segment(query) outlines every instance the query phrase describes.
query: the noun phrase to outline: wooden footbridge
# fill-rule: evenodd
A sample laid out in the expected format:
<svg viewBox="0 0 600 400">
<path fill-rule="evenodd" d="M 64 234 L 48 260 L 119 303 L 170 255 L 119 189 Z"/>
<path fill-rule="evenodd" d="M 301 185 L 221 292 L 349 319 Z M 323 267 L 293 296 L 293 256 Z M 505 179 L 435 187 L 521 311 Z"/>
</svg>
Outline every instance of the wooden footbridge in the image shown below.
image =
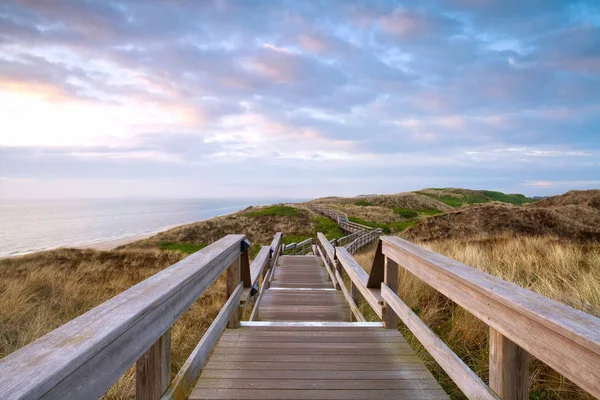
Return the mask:
<svg viewBox="0 0 600 400">
<path fill-rule="evenodd" d="M 528 399 L 528 361 L 531 354 L 595 396 L 600 398 L 600 320 L 396 237 L 384 236 L 366 228 L 353 236 L 331 244 L 324 235 L 292 246 L 283 246 L 281 233 L 276 234 L 272 243 L 262 248 L 251 264 L 248 258 L 249 244 L 244 235 L 227 236 L 135 286 L 19 350 L 0 361 L 0 399 L 91 399 L 101 397 L 132 365 L 136 364 L 136 398 L 146 399 L 444 399 L 448 396 L 397 330 L 398 316 L 469 399 Z M 431 285 L 490 326 L 490 375 L 489 386 L 471 371 L 413 312 L 397 295 L 399 265 Z M 179 373 L 172 379 L 170 359 L 170 326 L 224 273 L 227 277 L 227 301 Z M 369 275 L 354 259 L 351 253 L 377 239 L 377 248 Z M 357 305 L 361 296 L 379 319 L 368 323 Z"/>
</svg>

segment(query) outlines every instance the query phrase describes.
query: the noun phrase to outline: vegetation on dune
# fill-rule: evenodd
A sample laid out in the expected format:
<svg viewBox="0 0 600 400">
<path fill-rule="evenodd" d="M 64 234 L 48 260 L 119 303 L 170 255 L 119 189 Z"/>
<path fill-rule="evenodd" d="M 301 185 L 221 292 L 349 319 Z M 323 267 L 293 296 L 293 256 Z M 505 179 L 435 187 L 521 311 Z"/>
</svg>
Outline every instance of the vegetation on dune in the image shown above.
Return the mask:
<svg viewBox="0 0 600 400">
<path fill-rule="evenodd" d="M 269 206 L 256 211 L 249 212 L 247 215 L 253 217 L 294 217 L 298 216 L 298 212 L 297 208 L 288 206 L 283 206 L 276 205 L 272 206 Z"/>
<path fill-rule="evenodd" d="M 320 203 L 348 214 L 351 221 L 404 237 L 457 260 L 596 316 L 600 314 L 600 191 L 573 192 L 534 202 L 522 195 L 508 195 L 496 192 L 455 189 L 425 189 L 421 193 L 362 197 L 358 200 L 341 198 L 319 199 Z M 254 258 L 262 245 L 270 244 L 276 231 L 284 232 L 284 243 L 300 242 L 322 231 L 331 240 L 345 235 L 336 223 L 306 208 L 276 205 L 265 207 L 252 207 L 237 213 L 179 227 L 111 251 L 60 249 L 0 261 L 0 358 L 10 353 L 196 251 L 228 234 L 244 233 L 252 243 L 249 254 Z M 488 379 L 488 326 L 401 268 L 399 280 L 399 295 L 481 378 Z M 221 277 L 177 322 L 172 331 L 172 374 L 177 372 L 225 302 L 225 279 Z M 587 399 L 591 397 L 539 362 L 532 359 L 530 369 L 532 380 L 530 397 L 538 399 Z M 407 329 L 400 323 L 399 328 L 454 400 L 465 398 Z M 134 397 L 134 370 L 130 369 L 104 397 L 110 399 L 126 399 Z M 369 272 L 374 253 L 372 248 L 354 257 Z M 360 307 L 367 319 L 378 319 L 362 299 Z M 451 209 L 458 201 L 462 207 Z"/>
<path fill-rule="evenodd" d="M 198 251 L 206 246 L 205 244 L 183 243 L 161 242 L 159 245 L 160 250 L 164 250 L 179 251 L 186 254 L 192 254 Z"/>
<path fill-rule="evenodd" d="M 316 233 L 320 232 L 324 234 L 329 240 L 343 238 L 346 234 L 342 230 L 337 223 L 325 217 L 321 216 L 317 216 L 315 219 L 316 224 L 315 229 L 315 233 L 314 237 L 316 238 Z"/>
<path fill-rule="evenodd" d="M 420 243 L 435 251 L 508 281 L 596 316 L 600 316 L 600 258 L 600 244 L 584 244 L 550 236 L 526 237 L 498 236 L 467 240 L 452 238 Z M 444 342 L 484 380 L 488 379 L 489 347 L 488 340 L 489 326 L 452 302 L 415 276 L 400 268 L 399 285 L 399 296 Z M 537 360 L 531 360 L 530 365 L 531 387 L 531 399 L 591 399 L 594 398 Z M 464 399 L 465 397 L 405 326 L 399 322 L 399 329 L 453 399 Z M 375 248 L 354 256 L 367 272 L 371 269 Z M 378 320 L 367 303 L 361 300 L 361 310 L 369 320 Z"/>
<path fill-rule="evenodd" d="M 484 195 L 492 200 L 506 203 L 515 204 L 524 204 L 534 202 L 535 200 L 527 197 L 522 194 L 505 194 L 501 192 L 489 191 L 483 191 Z"/>
<path fill-rule="evenodd" d="M 415 193 L 434 198 L 454 208 L 464 206 L 462 205 L 487 203 L 493 201 L 511 204 L 516 204 L 520 205 L 536 201 L 521 194 L 507 194 L 495 191 L 458 189 L 444 188 L 435 188 L 433 189 L 424 189 Z"/>
</svg>

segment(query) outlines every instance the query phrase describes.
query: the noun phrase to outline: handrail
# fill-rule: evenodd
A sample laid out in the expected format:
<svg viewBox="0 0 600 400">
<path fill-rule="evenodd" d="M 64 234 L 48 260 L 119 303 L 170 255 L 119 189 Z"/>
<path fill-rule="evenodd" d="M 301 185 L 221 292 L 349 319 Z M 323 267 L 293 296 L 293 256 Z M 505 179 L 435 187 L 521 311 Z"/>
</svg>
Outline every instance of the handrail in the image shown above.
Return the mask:
<svg viewBox="0 0 600 400">
<path fill-rule="evenodd" d="M 368 284 L 370 287 L 381 286 L 384 268 L 394 268 L 401 266 L 490 326 L 490 386 L 502 399 L 508 391 L 526 396 L 528 388 L 528 354 L 532 355 L 552 368 L 594 396 L 600 397 L 600 319 L 466 265 L 397 237 L 385 236 L 380 238 L 378 249 L 382 256 L 376 257 Z M 387 305 L 394 309 L 394 299 L 385 295 Z M 422 342 L 426 349 L 433 353 L 432 346 Z"/>
<path fill-rule="evenodd" d="M 434 333 L 397 295 L 397 294 L 382 282 L 382 297 L 391 308 L 400 318 L 407 327 L 424 346 L 438 363 L 469 399 L 480 399 L 499 400 L 498 396 L 440 339 Z"/>
<path fill-rule="evenodd" d="M 258 318 L 260 304 L 266 290 L 270 287 L 270 283 L 274 274 L 277 264 L 279 257 L 279 249 L 281 245 L 282 237 L 282 233 L 280 232 L 275 235 L 275 236 L 269 248 L 270 257 L 269 260 L 269 267 L 265 275 L 259 290 L 254 306 L 248 321 L 252 321 Z"/>
<path fill-rule="evenodd" d="M 300 254 L 303 255 L 308 252 L 306 250 L 307 246 L 310 250 L 310 245 L 312 244 L 314 239 L 313 238 L 309 238 L 305 240 L 297 243 L 291 243 L 283 247 L 283 252 L 284 254 L 289 251 L 292 255 Z"/>
<path fill-rule="evenodd" d="M 161 340 L 176 320 L 227 270 L 231 280 L 227 285 L 235 288 L 241 283 L 240 267 L 244 265 L 243 258 L 248 256 L 244 235 L 229 235 L 223 238 L 96 307 L 35 341 L 0 360 L 0 398 L 15 399 L 59 398 L 98 398 L 104 393 L 138 360 L 153 346 L 170 342 Z M 150 373 L 148 378 L 156 378 Z"/>
<path fill-rule="evenodd" d="M 336 247 L 336 256 L 338 261 L 350 278 L 353 283 L 378 316 L 382 318 L 383 313 L 382 308 L 383 300 L 381 294 L 381 289 L 367 288 L 368 275 L 361 266 L 357 263 L 349 252 L 344 247 Z"/>
<path fill-rule="evenodd" d="M 376 229 L 362 235 L 358 237 L 353 241 L 345 246 L 349 253 L 353 254 L 366 246 L 378 238 L 383 232 L 381 229 Z"/>
<path fill-rule="evenodd" d="M 249 269 L 250 271 L 250 284 L 244 290 L 241 301 L 243 307 L 242 311 L 245 312 L 248 306 L 252 291 L 255 287 L 261 274 L 266 275 L 265 269 L 268 264 L 270 257 L 271 250 L 270 246 L 262 246 L 260 251 L 254 259 Z M 242 280 L 244 280 L 244 274 L 242 274 Z"/>
<path fill-rule="evenodd" d="M 224 330 L 230 317 L 238 309 L 243 290 L 243 285 L 241 282 L 229 298 L 194 350 L 192 352 L 167 390 L 161 398 L 161 400 L 168 400 L 185 398 L 190 394 L 197 379 L 205 365 L 217 342 Z"/>
</svg>

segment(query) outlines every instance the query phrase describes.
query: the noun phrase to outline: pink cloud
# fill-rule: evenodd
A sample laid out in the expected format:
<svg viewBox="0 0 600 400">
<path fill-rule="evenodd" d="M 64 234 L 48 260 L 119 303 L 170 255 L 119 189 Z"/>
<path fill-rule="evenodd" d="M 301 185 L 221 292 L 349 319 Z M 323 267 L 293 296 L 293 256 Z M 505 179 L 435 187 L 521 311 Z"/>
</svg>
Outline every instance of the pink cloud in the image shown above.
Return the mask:
<svg viewBox="0 0 600 400">
<path fill-rule="evenodd" d="M 328 52 L 330 48 L 329 44 L 325 41 L 313 35 L 301 35 L 298 39 L 300 45 L 303 49 L 314 53 L 321 54 Z"/>
<path fill-rule="evenodd" d="M 409 12 L 405 9 L 398 7 L 393 12 L 391 15 L 381 18 L 380 21 L 381 26 L 385 31 L 398 38 L 403 39 L 409 38 L 421 35 L 423 33 L 428 29 L 428 24 L 426 20 L 416 14 Z"/>
</svg>

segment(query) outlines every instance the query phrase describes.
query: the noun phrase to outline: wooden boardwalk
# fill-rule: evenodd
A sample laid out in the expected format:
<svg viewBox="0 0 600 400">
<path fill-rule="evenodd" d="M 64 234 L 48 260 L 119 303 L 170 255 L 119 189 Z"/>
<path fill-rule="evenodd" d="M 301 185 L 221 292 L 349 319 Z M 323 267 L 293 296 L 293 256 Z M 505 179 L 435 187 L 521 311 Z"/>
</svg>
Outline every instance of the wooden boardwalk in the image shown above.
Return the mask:
<svg viewBox="0 0 600 400">
<path fill-rule="evenodd" d="M 282 256 L 279 260 L 271 287 L 265 293 L 259 309 L 260 322 L 242 322 L 242 328 L 227 329 L 219 341 L 189 399 L 428 399 L 447 399 L 446 394 L 396 329 L 383 329 L 381 323 L 349 323 L 350 310 L 342 293 L 335 290 L 319 257 L 311 256 Z"/>
<path fill-rule="evenodd" d="M 283 233 L 276 233 L 270 245 L 263 245 L 250 264 L 249 253 L 250 243 L 243 234 L 230 234 L 147 279 L 0 360 L 0 399 L 94 399 L 106 393 L 135 363 L 135 395 L 137 400 L 239 399 L 446 399 L 446 394 L 396 329 L 399 318 L 468 399 L 486 400 L 525 400 L 529 398 L 529 359 L 533 356 L 600 400 L 600 319 L 512 284 L 397 237 L 383 235 L 364 226 L 363 233 L 329 241 L 323 233 L 298 243 L 283 244 Z M 398 296 L 399 267 L 411 273 L 489 325 L 489 385 L 470 369 Z M 175 377 L 171 375 L 171 326 L 225 273 L 227 300 Z M 368 274 L 351 254 L 376 239 L 378 245 Z M 368 305 L 379 322 L 367 322 L 357 304 Z M 356 228 L 344 217 L 330 213 L 346 232 Z M 306 254 L 312 245 L 312 256 L 283 256 L 287 253 Z M 255 287 L 260 289 L 251 300 L 250 295 Z"/>
</svg>

